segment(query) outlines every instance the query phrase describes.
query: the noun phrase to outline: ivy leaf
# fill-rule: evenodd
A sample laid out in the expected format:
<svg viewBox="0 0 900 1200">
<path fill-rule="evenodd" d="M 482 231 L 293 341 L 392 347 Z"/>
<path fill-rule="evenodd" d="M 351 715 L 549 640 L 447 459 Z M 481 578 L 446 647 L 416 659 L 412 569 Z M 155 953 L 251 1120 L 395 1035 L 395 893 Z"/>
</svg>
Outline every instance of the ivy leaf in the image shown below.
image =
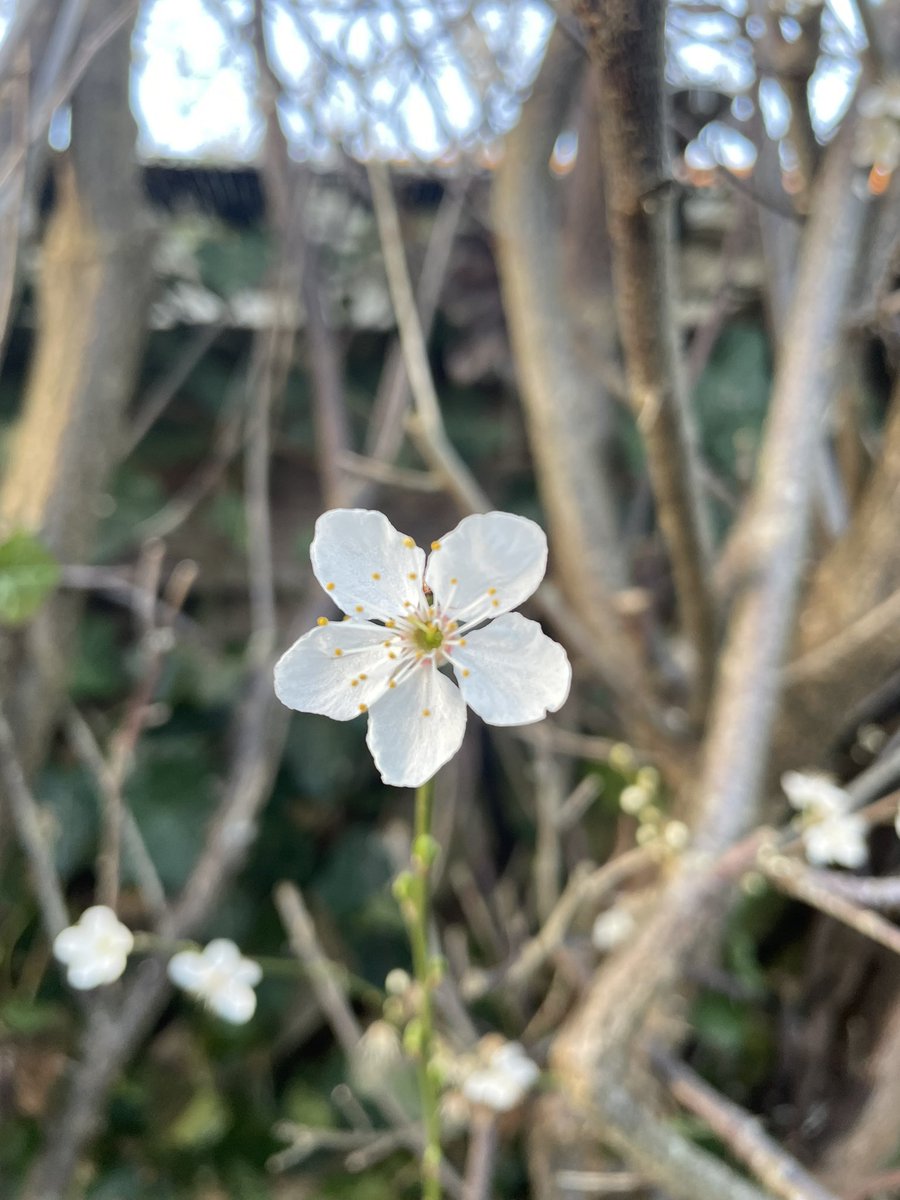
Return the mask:
<svg viewBox="0 0 900 1200">
<path fill-rule="evenodd" d="M 51 554 L 29 533 L 17 532 L 0 543 L 0 623 L 11 626 L 21 625 L 31 618 L 57 584 L 59 577 L 59 566 Z"/>
</svg>

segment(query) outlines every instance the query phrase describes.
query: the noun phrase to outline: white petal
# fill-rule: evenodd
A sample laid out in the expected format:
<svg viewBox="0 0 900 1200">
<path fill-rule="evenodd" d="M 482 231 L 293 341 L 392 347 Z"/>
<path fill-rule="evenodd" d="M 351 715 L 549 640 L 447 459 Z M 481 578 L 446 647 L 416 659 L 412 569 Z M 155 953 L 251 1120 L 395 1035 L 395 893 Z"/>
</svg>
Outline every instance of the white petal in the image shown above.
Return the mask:
<svg viewBox="0 0 900 1200">
<path fill-rule="evenodd" d="M 336 622 L 315 628 L 300 638 L 279 660 L 275 668 L 275 692 L 283 704 L 298 711 L 322 714 L 337 720 L 349 720 L 372 705 L 387 688 L 389 677 L 397 662 L 388 658 L 389 648 L 384 644 L 395 640 L 391 631 L 369 623 Z"/>
<path fill-rule="evenodd" d="M 504 615 L 483 628 L 466 634 L 466 645 L 452 648 L 452 664 L 464 698 L 468 705 L 488 723 L 499 726 L 523 725 L 539 721 L 549 712 L 557 711 L 567 699 L 571 682 L 571 669 L 565 650 L 545 634 L 539 624 L 516 613 Z"/>
<path fill-rule="evenodd" d="M 53 943 L 53 953 L 57 960 L 65 964 L 70 963 L 90 952 L 92 940 L 86 932 L 77 924 L 66 928 L 57 935 Z"/>
<path fill-rule="evenodd" d="M 84 910 L 78 923 L 82 928 L 94 936 L 105 936 L 122 927 L 114 911 L 106 905 L 94 905 Z"/>
<path fill-rule="evenodd" d="M 417 787 L 429 780 L 458 751 L 463 739 L 466 721 L 465 704 L 458 688 L 432 666 L 416 666 L 410 675 L 384 694 L 369 712 L 367 743 L 384 782 L 393 786 Z"/>
<path fill-rule="evenodd" d="M 500 1071 L 516 1084 L 523 1092 L 527 1092 L 534 1084 L 540 1076 L 540 1069 L 526 1054 L 520 1043 L 516 1042 L 502 1044 L 491 1057 L 490 1064 L 491 1069 Z"/>
<path fill-rule="evenodd" d="M 211 969 L 203 954 L 196 951 L 182 951 L 174 955 L 168 963 L 167 972 L 170 979 L 176 986 L 191 994 L 198 995 L 203 993 L 211 973 Z"/>
<path fill-rule="evenodd" d="M 67 976 L 70 986 L 80 990 L 87 990 L 111 983 L 120 978 L 126 968 L 127 958 L 126 954 L 109 953 L 77 960 L 68 967 Z"/>
<path fill-rule="evenodd" d="M 808 774 L 796 771 L 788 771 L 781 776 L 781 783 L 791 805 L 798 810 L 814 809 L 836 814 L 845 812 L 851 800 L 846 792 L 835 784 L 826 776 L 819 774 Z"/>
<path fill-rule="evenodd" d="M 503 1072 L 486 1069 L 474 1072 L 465 1079 L 462 1086 L 462 1092 L 471 1103 L 485 1106 L 496 1112 L 507 1112 L 513 1109 L 522 1101 L 525 1093 L 521 1087 Z"/>
<path fill-rule="evenodd" d="M 426 570 L 426 581 L 440 607 L 462 621 L 501 614 L 517 607 L 535 591 L 545 573 L 547 558 L 547 541 L 543 530 L 531 520 L 512 514 L 494 512 L 472 515 L 463 519 L 455 529 L 440 540 L 430 556 Z"/>
<path fill-rule="evenodd" d="M 412 540 L 396 530 L 383 513 L 359 509 L 338 509 L 326 512 L 318 519 L 310 553 L 314 575 L 336 604 L 348 615 L 382 619 L 397 618 L 406 604 L 416 606 L 421 598 L 425 556 Z"/>
<path fill-rule="evenodd" d="M 216 989 L 206 999 L 211 1010 L 219 1017 L 233 1024 L 244 1024 L 254 1015 L 256 1007 L 256 996 L 251 986 L 235 981 L 231 982 Z"/>
<path fill-rule="evenodd" d="M 258 963 L 251 959 L 241 957 L 239 964 L 234 968 L 233 977 L 236 982 L 252 987 L 254 987 L 261 981 L 263 973 L 262 969 Z"/>
<path fill-rule="evenodd" d="M 853 869 L 863 866 L 868 859 L 867 830 L 864 820 L 854 814 L 824 820 L 811 826 L 803 832 L 803 840 L 807 858 L 810 863 L 823 866 L 833 863 Z"/>
<path fill-rule="evenodd" d="M 203 956 L 207 965 L 211 968 L 224 973 L 231 973 L 237 968 L 242 960 L 241 952 L 235 942 L 226 938 L 217 938 L 209 942 L 203 950 Z"/>
</svg>

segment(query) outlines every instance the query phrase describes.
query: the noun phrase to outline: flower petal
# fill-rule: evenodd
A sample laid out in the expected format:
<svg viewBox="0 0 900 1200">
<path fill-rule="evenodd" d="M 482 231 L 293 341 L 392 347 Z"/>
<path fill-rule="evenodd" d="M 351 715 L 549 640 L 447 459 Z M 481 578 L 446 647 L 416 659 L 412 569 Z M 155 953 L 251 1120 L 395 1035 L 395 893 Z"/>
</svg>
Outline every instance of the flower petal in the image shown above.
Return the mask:
<svg viewBox="0 0 900 1200">
<path fill-rule="evenodd" d="M 385 644 L 395 639 L 391 631 L 367 622 L 336 622 L 315 628 L 300 638 L 279 660 L 275 668 L 275 691 L 282 703 L 295 710 L 321 714 L 337 720 L 349 720 L 372 705 L 387 688 L 389 677 L 397 663 L 388 657 L 389 649 Z"/>
<path fill-rule="evenodd" d="M 58 961 L 67 964 L 72 962 L 89 952 L 93 941 L 86 932 L 76 924 L 63 929 L 55 938 L 53 944 L 53 954 Z"/>
<path fill-rule="evenodd" d="M 409 675 L 394 688 L 387 691 L 370 710 L 367 743 L 383 781 L 387 784 L 402 787 L 417 787 L 429 780 L 458 751 L 463 739 L 466 721 L 465 704 L 458 688 L 432 666 L 416 666 Z"/>
<path fill-rule="evenodd" d="M 168 977 L 176 986 L 191 994 L 202 994 L 211 973 L 211 968 L 202 953 L 190 950 L 177 953 L 170 959 L 167 968 Z"/>
<path fill-rule="evenodd" d="M 405 607 L 415 607 L 421 599 L 425 556 L 410 538 L 398 532 L 382 512 L 360 509 L 337 509 L 326 512 L 318 518 L 310 553 L 314 575 L 336 604 L 348 615 L 386 620 L 397 617 Z"/>
<path fill-rule="evenodd" d="M 109 984 L 120 978 L 126 968 L 127 958 L 125 954 L 111 952 L 80 959 L 67 968 L 67 978 L 70 986 L 80 990 L 88 990 L 103 985 Z"/>
<path fill-rule="evenodd" d="M 517 607 L 535 591 L 545 573 L 547 558 L 547 540 L 543 530 L 531 520 L 509 513 L 493 512 L 465 517 L 457 527 L 438 542 L 429 559 L 425 574 L 426 582 L 440 606 L 458 620 L 467 621 L 501 614 Z"/>
<path fill-rule="evenodd" d="M 256 1010 L 256 995 L 251 987 L 236 980 L 232 980 L 214 990 L 207 998 L 208 1007 L 222 1019 L 234 1024 L 243 1024 L 250 1020 Z"/>
<path fill-rule="evenodd" d="M 545 634 L 539 625 L 515 612 L 502 616 L 485 627 L 466 634 L 465 645 L 452 649 L 452 664 L 466 703 L 488 723 L 499 726 L 523 725 L 535 722 L 560 708 L 568 696 L 571 680 L 571 669 L 565 650 Z"/>
</svg>

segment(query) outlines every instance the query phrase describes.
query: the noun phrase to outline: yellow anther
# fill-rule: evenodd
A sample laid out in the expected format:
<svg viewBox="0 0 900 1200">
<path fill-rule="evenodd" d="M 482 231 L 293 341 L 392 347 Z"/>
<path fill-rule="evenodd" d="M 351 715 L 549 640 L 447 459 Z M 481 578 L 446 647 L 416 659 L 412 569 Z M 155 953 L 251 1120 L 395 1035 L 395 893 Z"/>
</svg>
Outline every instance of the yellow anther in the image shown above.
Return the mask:
<svg viewBox="0 0 900 1200">
<path fill-rule="evenodd" d="M 358 613 L 362 613 L 364 610 L 364 606 L 360 605 L 356 605 L 354 610 Z"/>
<path fill-rule="evenodd" d="M 371 577 L 372 579 L 377 581 L 381 579 L 381 577 L 380 573 L 376 571 L 377 572 L 373 572 Z"/>
<path fill-rule="evenodd" d="M 490 587 L 488 590 L 487 595 L 492 596 L 496 595 L 497 589 L 494 587 Z"/>
<path fill-rule="evenodd" d="M 431 541 L 431 547 L 432 551 L 436 551 L 440 549 L 441 545 L 440 541 Z"/>
<path fill-rule="evenodd" d="M 334 652 L 334 656 L 338 657 L 342 656 L 343 652 L 343 650 L 339 648 L 336 648 Z"/>
<path fill-rule="evenodd" d="M 459 583 L 458 578 L 454 577 L 450 579 L 450 585 L 455 585 Z"/>
<path fill-rule="evenodd" d="M 335 582 L 326 582 L 326 590 L 331 591 L 335 589 Z"/>
<path fill-rule="evenodd" d="M 317 620 L 317 624 L 320 626 L 324 626 L 329 624 L 329 619 L 321 615 Z"/>
<path fill-rule="evenodd" d="M 447 627 L 449 632 L 455 631 L 458 627 L 458 622 L 452 621 Z"/>
<path fill-rule="evenodd" d="M 365 703 L 360 703 L 358 707 L 359 711 L 362 712 L 366 712 L 368 707 Z"/>
<path fill-rule="evenodd" d="M 348 621 L 352 619 L 349 615 L 344 615 L 342 619 L 344 622 Z"/>
<path fill-rule="evenodd" d="M 403 606 L 406 608 L 413 607 L 412 602 L 411 602 L 407 600 L 403 602 Z"/>
<path fill-rule="evenodd" d="M 429 717 L 431 714 L 430 709 L 426 708 L 422 710 L 422 716 L 425 717 Z"/>
<path fill-rule="evenodd" d="M 416 580 L 417 578 L 417 573 L 415 572 L 410 572 L 407 577 L 411 580 Z"/>
<path fill-rule="evenodd" d="M 458 643 L 461 647 L 466 645 L 466 639 L 464 638 L 460 638 Z"/>
<path fill-rule="evenodd" d="M 351 682 L 351 687 L 355 688 L 359 685 L 359 680 L 357 679 L 352 679 Z"/>
<path fill-rule="evenodd" d="M 496 599 L 492 600 L 492 606 L 495 607 L 499 607 L 499 603 L 501 603 L 497 600 Z"/>
<path fill-rule="evenodd" d="M 366 674 L 363 673 L 359 675 L 359 679 L 361 680 L 365 680 L 368 678 Z"/>
<path fill-rule="evenodd" d="M 388 654 L 389 659 L 395 660 L 397 657 L 396 653 L 390 650 L 389 655 Z"/>
<path fill-rule="evenodd" d="M 394 688 L 396 687 L 396 683 L 394 680 L 390 680 L 389 683 L 389 688 L 393 689 Z"/>
<path fill-rule="evenodd" d="M 464 677 L 468 677 L 470 674 L 470 670 L 468 669 L 463 669 L 462 674 Z"/>
<path fill-rule="evenodd" d="M 391 619 L 385 622 L 385 627 L 391 629 L 395 628 L 396 624 L 395 620 Z"/>
<path fill-rule="evenodd" d="M 415 547 L 415 543 L 412 538 L 408 536 L 404 538 L 404 546 L 409 549 L 410 549 Z"/>
</svg>

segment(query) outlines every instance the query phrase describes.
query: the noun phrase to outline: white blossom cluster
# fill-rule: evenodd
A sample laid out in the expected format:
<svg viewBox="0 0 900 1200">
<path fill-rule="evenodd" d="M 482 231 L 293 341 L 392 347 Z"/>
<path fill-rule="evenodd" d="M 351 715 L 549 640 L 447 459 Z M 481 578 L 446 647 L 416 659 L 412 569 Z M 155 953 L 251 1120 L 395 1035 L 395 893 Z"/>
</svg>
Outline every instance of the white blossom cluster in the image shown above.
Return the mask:
<svg viewBox="0 0 900 1200">
<path fill-rule="evenodd" d="M 215 939 L 201 951 L 187 950 L 174 954 L 168 965 L 168 974 L 174 984 L 202 1002 L 220 1018 L 234 1024 L 243 1024 L 252 1017 L 256 1006 L 255 988 L 263 973 L 257 963 L 242 956 L 237 946 L 229 939 Z M 68 985 L 79 990 L 89 990 L 115 982 L 123 975 L 134 944 L 134 935 L 108 906 L 96 905 L 85 910 L 77 922 L 61 931 L 53 942 L 54 957 L 65 966 Z"/>
<path fill-rule="evenodd" d="M 862 867 L 868 859 L 867 826 L 863 818 L 852 810 L 852 799 L 846 791 L 838 786 L 826 775 L 788 771 L 782 777 L 782 786 L 791 804 L 801 815 L 801 834 L 807 859 L 811 864 L 822 866 L 834 863 L 854 870 Z"/>
<path fill-rule="evenodd" d="M 495 1044 L 495 1039 L 491 1038 L 482 1043 L 481 1061 L 465 1075 L 462 1084 L 462 1094 L 470 1104 L 487 1108 L 497 1113 L 509 1112 L 521 1104 L 540 1076 L 540 1069 L 526 1053 L 520 1043 L 501 1040 Z"/>
</svg>

